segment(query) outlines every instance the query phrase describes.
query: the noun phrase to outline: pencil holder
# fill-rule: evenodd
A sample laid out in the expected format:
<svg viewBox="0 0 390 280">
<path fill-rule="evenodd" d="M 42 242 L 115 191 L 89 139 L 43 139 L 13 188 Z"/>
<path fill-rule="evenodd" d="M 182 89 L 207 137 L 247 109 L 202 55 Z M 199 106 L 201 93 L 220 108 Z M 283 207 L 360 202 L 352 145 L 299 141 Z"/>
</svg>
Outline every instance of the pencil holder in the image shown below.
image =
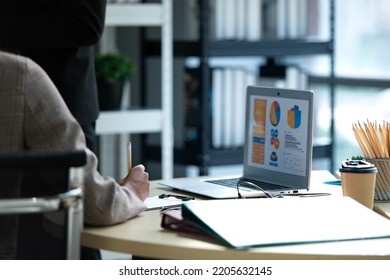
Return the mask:
<svg viewBox="0 0 390 280">
<path fill-rule="evenodd" d="M 367 161 L 373 164 L 377 167 L 378 171 L 377 177 L 376 179 L 375 190 L 374 201 L 377 202 L 390 202 L 390 158 L 366 158 L 366 162 Z"/>
</svg>

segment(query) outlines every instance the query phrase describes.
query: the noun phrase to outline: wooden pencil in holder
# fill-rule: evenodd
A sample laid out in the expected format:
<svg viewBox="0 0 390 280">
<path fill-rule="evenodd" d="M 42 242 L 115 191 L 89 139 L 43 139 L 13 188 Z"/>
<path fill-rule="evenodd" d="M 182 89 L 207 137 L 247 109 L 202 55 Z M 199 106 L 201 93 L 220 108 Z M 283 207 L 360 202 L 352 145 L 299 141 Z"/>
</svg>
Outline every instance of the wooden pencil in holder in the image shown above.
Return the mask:
<svg viewBox="0 0 390 280">
<path fill-rule="evenodd" d="M 366 162 L 367 161 L 373 164 L 377 167 L 378 171 L 378 172 L 376 180 L 375 191 L 374 201 L 379 202 L 381 202 L 390 201 L 390 158 L 366 158 Z"/>
</svg>

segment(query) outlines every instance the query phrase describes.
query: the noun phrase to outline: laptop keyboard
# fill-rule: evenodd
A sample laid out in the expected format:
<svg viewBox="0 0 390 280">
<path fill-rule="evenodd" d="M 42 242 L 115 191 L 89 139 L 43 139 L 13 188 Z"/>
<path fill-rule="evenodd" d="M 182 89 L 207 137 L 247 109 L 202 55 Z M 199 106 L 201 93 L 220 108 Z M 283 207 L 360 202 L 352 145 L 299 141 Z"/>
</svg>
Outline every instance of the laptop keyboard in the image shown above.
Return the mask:
<svg viewBox="0 0 390 280">
<path fill-rule="evenodd" d="M 212 183 L 228 187 L 236 188 L 239 180 L 250 182 L 258 186 L 267 191 L 279 191 L 288 190 L 289 188 L 285 186 L 281 185 L 264 182 L 252 179 L 238 177 L 236 178 L 221 179 L 209 180 L 205 181 L 211 183 Z M 258 191 L 257 189 L 253 188 L 243 185 L 244 186 L 240 186 L 240 190 L 253 191 Z"/>
</svg>

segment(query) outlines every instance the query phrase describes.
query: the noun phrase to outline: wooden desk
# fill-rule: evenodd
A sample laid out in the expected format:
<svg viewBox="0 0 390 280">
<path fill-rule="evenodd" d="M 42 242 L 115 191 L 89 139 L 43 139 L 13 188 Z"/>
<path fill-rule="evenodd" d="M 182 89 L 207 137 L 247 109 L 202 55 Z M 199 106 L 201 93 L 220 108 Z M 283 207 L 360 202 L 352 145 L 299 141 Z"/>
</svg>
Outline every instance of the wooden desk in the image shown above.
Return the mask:
<svg viewBox="0 0 390 280">
<path fill-rule="evenodd" d="M 390 259 L 390 238 L 352 241 L 317 243 L 297 245 L 264 247 L 245 250 L 238 250 L 229 248 L 212 239 L 190 235 L 176 233 L 165 230 L 160 227 L 161 216 L 158 210 L 151 210 L 143 213 L 137 217 L 118 225 L 98 228 L 90 227 L 85 228 L 82 238 L 82 244 L 86 246 L 131 254 L 148 258 L 165 259 L 264 259 L 380 259 Z M 335 179 L 330 173 L 325 171 L 313 171 L 311 190 L 315 191 L 329 192 L 333 195 L 341 195 L 341 186 L 323 185 L 323 181 Z M 161 187 L 154 181 L 151 185 L 151 195 L 171 192 Z M 390 215 L 390 204 L 382 203 L 379 206 Z"/>
</svg>

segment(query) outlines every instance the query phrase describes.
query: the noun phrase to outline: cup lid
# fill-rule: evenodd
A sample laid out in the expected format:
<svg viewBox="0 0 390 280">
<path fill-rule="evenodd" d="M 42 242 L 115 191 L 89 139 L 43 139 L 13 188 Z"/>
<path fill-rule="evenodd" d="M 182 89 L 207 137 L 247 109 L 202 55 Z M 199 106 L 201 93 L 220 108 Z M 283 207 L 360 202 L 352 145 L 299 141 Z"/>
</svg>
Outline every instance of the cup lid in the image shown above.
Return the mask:
<svg viewBox="0 0 390 280">
<path fill-rule="evenodd" d="M 375 165 L 363 160 L 346 160 L 348 161 L 343 161 L 341 166 L 339 170 L 340 172 L 344 172 L 363 173 L 372 173 L 377 172 L 377 167 L 376 169 Z"/>
</svg>

